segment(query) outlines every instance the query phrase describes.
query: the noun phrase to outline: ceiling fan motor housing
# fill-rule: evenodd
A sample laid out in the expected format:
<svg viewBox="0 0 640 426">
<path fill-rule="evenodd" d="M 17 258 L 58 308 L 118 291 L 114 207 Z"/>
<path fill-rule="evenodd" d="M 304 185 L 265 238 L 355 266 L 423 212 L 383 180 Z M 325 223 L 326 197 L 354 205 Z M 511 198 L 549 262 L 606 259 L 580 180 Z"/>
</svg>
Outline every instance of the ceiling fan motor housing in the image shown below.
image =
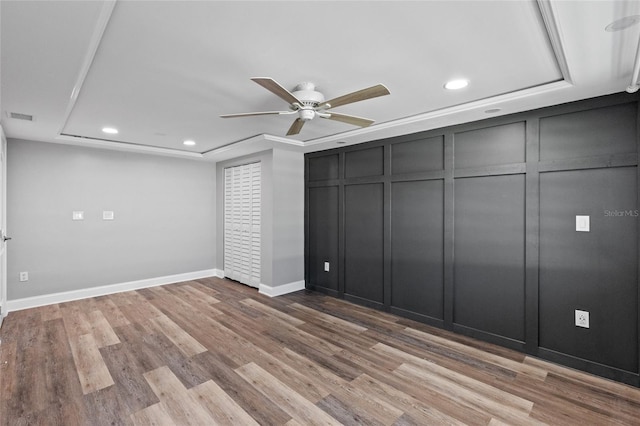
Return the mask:
<svg viewBox="0 0 640 426">
<path fill-rule="evenodd" d="M 300 106 L 307 106 L 314 107 L 325 101 L 324 95 L 322 93 L 315 90 L 315 84 L 310 82 L 304 82 L 297 85 L 292 93 L 292 94 L 304 104 Z"/>
</svg>

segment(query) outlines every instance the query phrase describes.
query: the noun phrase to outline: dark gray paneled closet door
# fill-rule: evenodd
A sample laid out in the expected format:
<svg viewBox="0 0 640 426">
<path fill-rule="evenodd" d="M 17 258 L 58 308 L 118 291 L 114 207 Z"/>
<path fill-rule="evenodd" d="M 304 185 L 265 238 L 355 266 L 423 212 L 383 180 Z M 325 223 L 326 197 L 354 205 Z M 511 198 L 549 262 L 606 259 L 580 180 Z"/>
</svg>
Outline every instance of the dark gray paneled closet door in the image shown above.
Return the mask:
<svg viewBox="0 0 640 426">
<path fill-rule="evenodd" d="M 637 167 L 599 169 L 546 173 L 540 175 L 540 343 L 541 347 L 628 371 L 637 372 L 638 366 L 637 331 L 638 315 L 637 256 Z M 590 315 L 590 329 L 579 328 L 574 325 L 576 309 L 588 311 Z M 590 232 L 576 232 L 576 215 L 590 215 Z"/>
<path fill-rule="evenodd" d="M 309 188 L 308 192 L 309 214 L 308 252 L 309 256 L 308 263 L 310 284 L 338 291 L 338 196 L 339 192 L 337 186 L 325 187 Z M 329 271 L 325 271 L 325 262 L 329 262 Z"/>
<path fill-rule="evenodd" d="M 384 190 L 382 182 L 373 184 L 349 185 L 345 186 L 345 294 L 376 302 L 383 303 L 383 254 L 383 214 Z"/>
<path fill-rule="evenodd" d="M 525 178 L 523 174 L 498 176 L 455 179 L 455 202 L 454 323 L 519 341 L 524 341 L 525 301 Z"/>
<path fill-rule="evenodd" d="M 433 180 L 431 181 L 394 182 L 391 187 L 391 269 L 392 278 L 391 291 L 391 306 L 437 319 L 443 319 L 443 210 L 443 180 Z"/>
</svg>

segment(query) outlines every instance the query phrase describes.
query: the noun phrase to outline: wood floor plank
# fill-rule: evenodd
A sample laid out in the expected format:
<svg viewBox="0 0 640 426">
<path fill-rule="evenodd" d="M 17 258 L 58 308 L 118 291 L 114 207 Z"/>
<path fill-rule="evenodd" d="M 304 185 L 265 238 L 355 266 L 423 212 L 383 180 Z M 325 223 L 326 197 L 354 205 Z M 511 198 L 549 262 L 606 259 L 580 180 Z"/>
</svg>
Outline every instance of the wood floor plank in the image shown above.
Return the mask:
<svg viewBox="0 0 640 426">
<path fill-rule="evenodd" d="M 92 334 L 88 333 L 77 337 L 74 336 L 70 337 L 69 342 L 77 372 L 82 388 L 83 394 L 87 394 L 104 388 L 113 385 L 114 382 L 97 346 Z"/>
<path fill-rule="evenodd" d="M 218 425 L 227 425 L 231 426 L 240 425 L 250 426 L 259 424 L 214 382 L 209 380 L 189 390 L 198 400 L 201 406 L 203 406 Z"/>
<path fill-rule="evenodd" d="M 404 411 L 390 403 L 376 396 L 375 394 L 353 384 L 357 379 L 353 381 L 345 384 L 333 390 L 331 395 L 337 399 L 343 402 L 345 406 L 349 408 L 351 412 L 358 413 L 358 417 L 362 419 L 366 424 L 371 424 L 379 422 L 381 424 L 392 424 L 402 416 Z"/>
<path fill-rule="evenodd" d="M 261 357 L 257 357 L 254 362 L 286 385 L 294 389 L 304 398 L 314 403 L 330 394 L 332 389 L 312 375 L 307 375 L 305 371 L 300 371 L 293 368 L 277 358 L 265 352 L 263 352 Z"/>
<path fill-rule="evenodd" d="M 219 300 L 220 293 L 221 295 L 221 290 L 217 288 L 217 283 L 210 284 L 210 279 L 206 278 L 205 279 L 201 279 L 189 281 L 189 285 Z"/>
<path fill-rule="evenodd" d="M 239 375 L 229 366 L 233 361 L 227 361 L 223 355 L 208 351 L 192 357 L 206 368 L 209 373 L 212 380 L 216 383 L 237 403 L 253 418 L 260 424 L 283 424 L 290 420 L 291 416 L 284 412 L 283 409 L 275 404 Z"/>
<path fill-rule="evenodd" d="M 500 390 L 488 384 L 476 380 L 428 361 L 403 352 L 379 342 L 373 349 L 396 357 L 405 361 L 396 371 L 400 370 L 407 371 L 411 370 L 415 372 L 419 370 L 427 372 L 429 377 L 434 378 L 441 377 L 464 388 L 490 398 L 507 407 L 528 414 L 533 406 L 532 402 Z M 409 363 L 417 368 L 409 367 Z"/>
<path fill-rule="evenodd" d="M 431 424 L 464 425 L 464 423 L 432 407 L 393 387 L 371 377 L 365 374 L 355 379 L 351 384 L 359 389 L 363 392 L 373 395 L 382 400 L 397 407 L 410 417 L 409 418 L 418 424 Z"/>
<path fill-rule="evenodd" d="M 18 339 L 16 365 L 17 369 L 14 392 L 11 398 L 6 401 L 7 416 L 25 417 L 46 409 L 53 396 L 48 393 L 46 383 L 46 366 L 44 362 L 46 357 L 45 346 L 45 339 L 46 331 L 37 317 L 40 325 L 27 333 L 25 339 Z"/>
<path fill-rule="evenodd" d="M 126 412 L 123 399 L 116 386 L 110 386 L 87 394 L 83 396 L 86 413 L 87 418 L 94 424 L 101 425 L 106 425 L 123 426 L 127 424 L 126 416 L 122 416 L 122 412 Z"/>
<path fill-rule="evenodd" d="M 41 313 L 42 321 L 47 321 L 62 318 L 62 313 L 59 304 L 53 304 L 51 305 L 43 306 L 41 309 Z"/>
<path fill-rule="evenodd" d="M 99 348 L 120 343 L 120 341 L 106 318 L 100 310 L 89 312 L 88 318 L 93 336 Z"/>
<path fill-rule="evenodd" d="M 299 422 L 309 425 L 339 425 L 340 423 L 280 381 L 263 369 L 254 363 L 250 363 L 235 370 L 248 382 Z"/>
<path fill-rule="evenodd" d="M 135 426 L 180 426 L 171 419 L 169 414 L 165 409 L 163 404 L 157 403 L 135 412 L 130 415 L 131 423 Z"/>
<path fill-rule="evenodd" d="M 474 383 L 470 389 L 453 380 L 439 375 L 435 376 L 426 372 L 414 364 L 404 364 L 394 371 L 398 376 L 407 380 L 413 379 L 425 384 L 450 398 L 455 398 L 464 403 L 481 411 L 486 412 L 499 419 L 517 424 L 542 424 L 529 417 L 533 404 L 527 401 L 521 401 L 517 398 L 505 393 L 501 393 L 498 389 L 491 389 L 491 386 L 480 383 Z"/>
<path fill-rule="evenodd" d="M 344 385 L 347 381 L 340 376 L 333 373 L 330 369 L 324 368 L 321 364 L 317 363 L 306 357 L 284 346 L 281 351 L 276 353 L 275 356 L 280 356 L 283 361 L 299 371 L 303 372 L 307 376 L 318 382 L 323 384 L 329 389 Z"/>
<path fill-rule="evenodd" d="M 109 323 L 112 328 L 118 327 L 130 324 L 130 322 L 124 315 L 120 310 L 116 304 L 110 298 L 106 296 L 96 297 L 96 305 L 105 317 Z"/>
<path fill-rule="evenodd" d="M 160 286 L 145 289 L 140 291 L 140 293 L 145 295 L 152 304 L 157 307 L 161 307 L 164 306 L 164 312 L 166 314 L 167 310 L 187 312 L 191 312 L 194 307 L 184 300 L 172 292 Z"/>
<path fill-rule="evenodd" d="M 168 367 L 162 367 L 143 374 L 145 378 L 160 401 L 166 411 L 174 422 L 181 425 L 192 425 L 199 426 L 203 425 L 214 424 L 214 420 L 202 406 L 198 403 L 197 399 L 192 396 Z"/>
<path fill-rule="evenodd" d="M 92 333 L 92 329 L 87 315 L 84 311 L 80 309 L 78 304 L 61 307 L 62 315 L 66 330 L 69 335 L 76 338 L 83 335 Z"/>
<path fill-rule="evenodd" d="M 371 337 L 360 334 L 350 335 L 339 330 L 333 330 L 326 327 L 326 322 L 320 325 L 313 322 L 313 320 L 310 320 L 297 328 L 330 343 L 340 348 L 341 350 L 354 348 L 363 349 L 369 349 L 379 342 L 379 340 L 373 339 Z"/>
<path fill-rule="evenodd" d="M 553 363 L 527 356 L 524 361 L 526 364 L 538 367 L 547 371 L 556 373 L 557 375 L 566 377 L 584 384 L 586 386 L 596 389 L 602 389 L 617 395 L 636 401 L 640 401 L 640 389 L 606 379 L 573 369 L 569 369 Z"/>
<path fill-rule="evenodd" d="M 268 333 L 272 336 L 276 336 L 283 341 L 295 345 L 296 342 L 306 345 L 313 348 L 318 351 L 330 356 L 340 351 L 342 348 L 315 336 L 288 323 L 279 318 L 274 318 L 268 317 L 263 321 L 270 326 Z"/>
<path fill-rule="evenodd" d="M 457 351 L 462 352 L 472 357 L 492 363 L 498 366 L 503 367 L 536 380 L 544 380 L 547 375 L 547 370 L 537 367 L 508 359 L 453 341 L 421 331 L 410 328 L 406 328 L 402 331 L 408 335 L 415 337 L 419 339 L 439 345 L 453 351 Z"/>
<path fill-rule="evenodd" d="M 298 326 L 304 324 L 304 322 L 292 316 L 272 308 L 251 298 L 248 298 L 241 301 L 242 304 L 249 306 L 273 318 L 277 318 L 287 324 L 294 326 Z"/>
<path fill-rule="evenodd" d="M 120 307 L 126 305 L 132 304 L 134 301 L 133 299 L 129 297 L 124 292 L 120 292 L 118 293 L 114 293 L 107 296 L 116 306 Z"/>
<path fill-rule="evenodd" d="M 312 316 L 317 318 L 326 323 L 331 327 L 335 329 L 341 329 L 348 333 L 360 333 L 367 330 L 367 328 L 350 322 L 324 312 L 304 306 L 298 303 L 294 303 L 289 305 L 296 310 L 304 312 Z"/>
<path fill-rule="evenodd" d="M 164 315 L 153 319 L 151 321 L 155 326 L 156 324 L 158 330 L 162 331 L 168 339 L 172 341 L 186 356 L 192 356 L 207 350 L 207 348 L 201 344 L 194 338 L 183 330 L 177 324 Z"/>
<path fill-rule="evenodd" d="M 192 295 L 196 299 L 203 301 L 208 304 L 214 305 L 222 302 L 220 300 L 213 296 L 208 292 L 201 289 L 197 287 L 195 282 L 189 282 L 188 284 L 181 287 L 183 291 L 188 293 Z"/>
<path fill-rule="evenodd" d="M 0 344 L 0 401 L 11 399 L 13 396 L 17 380 L 16 373 L 18 368 L 17 361 L 17 342 L 13 341 L 5 341 Z"/>
<path fill-rule="evenodd" d="M 364 334 L 374 337 L 385 344 L 408 354 L 428 360 L 449 369 L 483 382 L 490 382 L 497 381 L 506 386 L 517 379 L 518 374 L 512 370 L 497 365 L 463 352 L 453 350 L 431 343 L 420 340 L 401 332 L 397 332 L 389 334 L 381 332 L 377 330 L 367 330 Z"/>
<path fill-rule="evenodd" d="M 129 366 L 137 372 L 134 374 L 141 374 L 147 371 L 150 371 L 166 364 L 166 349 L 156 345 L 156 339 L 148 333 L 142 325 L 135 323 L 127 325 L 118 327 L 114 329 L 121 342 L 121 346 L 131 353 L 135 354 L 135 358 L 130 362 Z M 174 352 L 180 352 L 176 347 Z"/>
<path fill-rule="evenodd" d="M 555 373 L 550 373 L 545 381 L 545 385 L 553 388 L 560 392 L 561 397 L 572 402 L 573 404 L 585 407 L 589 407 L 591 410 L 610 418 L 622 420 L 626 422 L 632 422 L 639 419 L 635 417 L 640 409 L 640 399 L 634 399 L 612 393 L 605 389 L 599 388 L 594 389 L 586 386 L 582 383 Z"/>
<path fill-rule="evenodd" d="M 203 290 L 202 286 L 198 286 L 198 283 L 194 281 L 190 281 L 187 285 L 183 286 L 184 290 L 187 291 L 202 300 L 208 303 L 212 304 L 216 304 L 221 302 L 221 300 L 213 296 L 209 291 Z"/>
<path fill-rule="evenodd" d="M 105 347 L 100 350 L 105 363 L 108 367 L 111 375 L 114 381 L 117 392 L 128 412 L 135 412 L 155 403 L 159 402 L 157 398 L 142 375 L 146 371 L 137 358 L 138 353 L 134 352 L 129 345 L 120 343 L 120 344 Z"/>
<path fill-rule="evenodd" d="M 127 320 L 132 323 L 138 323 L 143 324 L 150 320 L 164 315 L 164 313 L 154 306 L 150 301 L 145 299 L 132 302 L 128 304 L 119 305 L 118 308 L 124 315 Z"/>
<path fill-rule="evenodd" d="M 224 314 L 213 305 L 217 304 L 220 301 L 204 293 L 187 286 L 172 286 L 167 288 L 167 291 L 171 293 L 173 297 L 177 297 L 190 307 L 190 311 L 198 312 L 200 315 L 217 316 Z"/>
<path fill-rule="evenodd" d="M 362 425 L 364 424 L 374 426 L 383 426 L 384 424 L 374 419 L 367 418 L 365 412 L 357 406 L 353 407 L 333 395 L 329 395 L 321 401 L 316 404 L 317 406 L 341 424 L 349 426 Z"/>
<path fill-rule="evenodd" d="M 42 348 L 44 355 L 42 362 L 42 366 L 44 370 L 45 384 L 47 392 L 47 405 L 64 404 L 69 404 L 81 390 L 81 386 L 74 363 L 67 333 L 62 319 L 60 319 L 50 320 L 43 323 L 44 333 L 44 338 Z"/>
</svg>

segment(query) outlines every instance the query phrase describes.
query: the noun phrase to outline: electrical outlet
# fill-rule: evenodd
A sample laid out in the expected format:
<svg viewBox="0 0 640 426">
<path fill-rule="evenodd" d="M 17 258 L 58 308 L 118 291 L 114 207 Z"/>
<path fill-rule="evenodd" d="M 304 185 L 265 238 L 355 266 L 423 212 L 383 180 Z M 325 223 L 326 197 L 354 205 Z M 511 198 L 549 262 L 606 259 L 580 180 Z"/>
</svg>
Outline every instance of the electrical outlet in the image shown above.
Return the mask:
<svg viewBox="0 0 640 426">
<path fill-rule="evenodd" d="M 578 327 L 589 328 L 589 311 L 575 310 L 575 325 Z"/>
<path fill-rule="evenodd" d="M 25 282 L 29 280 L 28 272 L 20 272 L 19 275 L 19 281 L 21 282 Z"/>
<path fill-rule="evenodd" d="M 328 262 L 324 262 L 324 270 L 325 272 L 329 272 L 330 268 L 330 263 Z"/>
</svg>

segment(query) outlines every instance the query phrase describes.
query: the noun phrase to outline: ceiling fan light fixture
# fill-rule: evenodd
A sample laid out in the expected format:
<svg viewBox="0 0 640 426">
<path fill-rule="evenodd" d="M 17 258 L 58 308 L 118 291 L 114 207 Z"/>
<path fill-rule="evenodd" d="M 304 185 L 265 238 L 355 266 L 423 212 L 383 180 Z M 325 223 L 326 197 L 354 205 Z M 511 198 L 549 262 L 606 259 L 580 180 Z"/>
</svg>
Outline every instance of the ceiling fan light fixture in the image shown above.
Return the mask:
<svg viewBox="0 0 640 426">
<path fill-rule="evenodd" d="M 103 129 L 102 127 L 102 132 L 109 134 L 118 134 L 118 130 L 116 128 L 110 127 L 104 127 Z"/>
<path fill-rule="evenodd" d="M 450 90 L 458 90 L 467 87 L 469 83 L 469 80 L 463 79 L 455 79 L 447 82 L 444 86 L 445 89 Z"/>
<path fill-rule="evenodd" d="M 314 118 L 316 114 L 314 110 L 312 109 L 300 109 L 299 112 L 299 118 L 304 121 L 308 121 L 313 119 Z"/>
</svg>

